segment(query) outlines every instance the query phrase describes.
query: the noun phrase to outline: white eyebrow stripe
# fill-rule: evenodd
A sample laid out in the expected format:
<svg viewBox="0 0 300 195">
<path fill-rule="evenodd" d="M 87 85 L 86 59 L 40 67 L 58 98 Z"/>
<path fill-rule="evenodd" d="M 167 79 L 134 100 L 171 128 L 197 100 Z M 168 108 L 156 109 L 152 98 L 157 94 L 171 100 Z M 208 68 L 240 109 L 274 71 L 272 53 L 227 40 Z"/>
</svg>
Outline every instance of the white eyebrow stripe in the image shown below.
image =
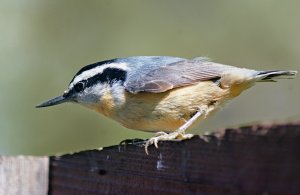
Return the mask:
<svg viewBox="0 0 300 195">
<path fill-rule="evenodd" d="M 76 76 L 73 81 L 70 85 L 70 87 L 74 86 L 77 82 L 87 79 L 96 75 L 97 74 L 101 73 L 107 68 L 115 68 L 123 70 L 129 70 L 129 66 L 128 68 L 127 63 L 109 63 L 111 64 L 106 64 L 98 66 L 92 69 L 87 70 Z"/>
</svg>

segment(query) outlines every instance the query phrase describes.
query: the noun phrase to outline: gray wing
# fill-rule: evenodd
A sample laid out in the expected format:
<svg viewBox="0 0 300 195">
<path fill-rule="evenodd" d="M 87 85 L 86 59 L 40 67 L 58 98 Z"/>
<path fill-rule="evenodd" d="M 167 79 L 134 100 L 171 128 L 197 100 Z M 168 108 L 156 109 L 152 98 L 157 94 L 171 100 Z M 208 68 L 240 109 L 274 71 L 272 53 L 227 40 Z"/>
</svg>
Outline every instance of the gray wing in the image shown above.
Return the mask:
<svg viewBox="0 0 300 195">
<path fill-rule="evenodd" d="M 190 60 L 183 60 L 181 61 L 154 67 L 153 69 L 141 73 L 141 71 L 137 72 L 133 75 L 129 75 L 129 76 L 124 84 L 126 89 L 127 90 L 132 93 L 145 92 L 149 92 L 158 93 L 167 91 L 171 89 L 183 86 L 191 85 L 201 81 L 211 80 L 220 78 L 223 73 L 229 70 L 236 69 L 236 67 L 225 65 L 220 64 L 212 62 L 207 59 L 203 58 L 197 58 Z"/>
</svg>

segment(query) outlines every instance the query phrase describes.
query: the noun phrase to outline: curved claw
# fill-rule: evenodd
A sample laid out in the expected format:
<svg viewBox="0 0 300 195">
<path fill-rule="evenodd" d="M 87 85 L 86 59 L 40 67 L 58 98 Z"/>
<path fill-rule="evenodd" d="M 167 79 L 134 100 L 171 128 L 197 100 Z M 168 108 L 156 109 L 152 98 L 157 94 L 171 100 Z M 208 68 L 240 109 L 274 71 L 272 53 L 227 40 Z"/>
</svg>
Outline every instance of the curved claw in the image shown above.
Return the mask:
<svg viewBox="0 0 300 195">
<path fill-rule="evenodd" d="M 157 137 L 153 137 L 146 141 L 145 146 L 145 151 L 147 155 L 149 155 L 148 151 L 148 147 L 153 144 L 154 144 L 154 145 L 157 149 L 158 147 L 159 136 Z"/>
<path fill-rule="evenodd" d="M 168 133 L 164 133 L 158 132 L 159 135 L 155 137 L 153 137 L 146 141 L 145 146 L 144 144 L 146 154 L 148 155 L 148 147 L 153 144 L 157 149 L 158 147 L 158 142 L 161 141 L 179 140 L 183 140 L 192 138 L 194 136 L 191 134 L 187 134 L 175 132 L 167 134 Z"/>
<path fill-rule="evenodd" d="M 149 141 L 149 139 L 145 144 L 144 148 L 145 146 L 145 152 L 148 156 L 149 154 L 148 149 L 149 145 L 151 145 Z"/>
<path fill-rule="evenodd" d="M 159 142 L 158 137 L 157 137 L 155 138 L 154 139 L 154 145 L 157 149 L 158 147 L 158 140 Z"/>
</svg>

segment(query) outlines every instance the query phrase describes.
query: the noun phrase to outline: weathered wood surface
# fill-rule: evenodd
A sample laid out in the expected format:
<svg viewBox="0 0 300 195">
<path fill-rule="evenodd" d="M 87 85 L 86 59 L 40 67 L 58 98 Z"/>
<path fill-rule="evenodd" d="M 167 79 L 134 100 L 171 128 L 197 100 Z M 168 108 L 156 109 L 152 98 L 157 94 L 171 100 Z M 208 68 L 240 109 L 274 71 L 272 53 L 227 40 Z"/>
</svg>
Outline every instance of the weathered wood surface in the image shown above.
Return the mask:
<svg viewBox="0 0 300 195">
<path fill-rule="evenodd" d="M 0 156 L 0 194 L 3 195 L 46 195 L 48 191 L 48 175 L 49 161 L 48 157 L 40 157 L 22 156 L 8 157 Z"/>
<path fill-rule="evenodd" d="M 190 140 L 181 142 L 165 142 L 159 143 L 159 149 L 155 149 L 152 145 L 149 149 L 150 155 L 146 155 L 143 147 L 129 145 L 123 146 L 119 152 L 118 146 L 108 147 L 101 151 L 96 150 L 82 152 L 71 155 L 66 155 L 59 157 L 52 157 L 50 163 L 50 194 L 179 194 L 279 194 L 300 194 L 300 121 L 299 123 L 276 125 L 260 125 L 235 129 L 228 129 L 209 136 L 204 139 L 197 136 Z"/>
</svg>

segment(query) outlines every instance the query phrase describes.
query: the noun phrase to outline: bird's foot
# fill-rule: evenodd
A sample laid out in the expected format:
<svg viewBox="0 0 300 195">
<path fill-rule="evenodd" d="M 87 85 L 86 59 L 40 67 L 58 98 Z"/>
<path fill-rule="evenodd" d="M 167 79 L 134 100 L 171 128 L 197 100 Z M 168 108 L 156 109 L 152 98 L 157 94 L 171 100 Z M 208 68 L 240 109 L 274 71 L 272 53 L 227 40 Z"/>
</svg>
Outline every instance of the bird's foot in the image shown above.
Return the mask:
<svg viewBox="0 0 300 195">
<path fill-rule="evenodd" d="M 200 117 L 204 114 L 206 117 L 207 111 L 207 106 L 203 106 L 205 107 L 199 108 L 199 109 L 193 116 L 175 131 L 171 133 L 168 134 L 164 132 L 158 132 L 155 137 L 153 137 L 146 141 L 145 146 L 145 151 L 147 155 L 148 153 L 148 147 L 153 144 L 154 144 L 155 147 L 158 148 L 158 142 L 161 141 L 171 141 L 169 140 L 175 141 L 179 141 L 192 138 L 194 136 L 191 134 L 185 134 L 185 131 Z"/>
<path fill-rule="evenodd" d="M 192 138 L 195 135 L 191 134 L 188 134 L 182 133 L 175 131 L 176 132 L 168 133 L 170 134 L 164 132 L 160 132 L 156 133 L 156 136 L 151 138 L 147 140 L 144 146 L 145 146 L 145 151 L 148 156 L 149 152 L 148 154 L 148 148 L 150 145 L 154 145 L 157 149 L 158 147 L 158 142 L 161 141 L 179 141 Z"/>
</svg>

